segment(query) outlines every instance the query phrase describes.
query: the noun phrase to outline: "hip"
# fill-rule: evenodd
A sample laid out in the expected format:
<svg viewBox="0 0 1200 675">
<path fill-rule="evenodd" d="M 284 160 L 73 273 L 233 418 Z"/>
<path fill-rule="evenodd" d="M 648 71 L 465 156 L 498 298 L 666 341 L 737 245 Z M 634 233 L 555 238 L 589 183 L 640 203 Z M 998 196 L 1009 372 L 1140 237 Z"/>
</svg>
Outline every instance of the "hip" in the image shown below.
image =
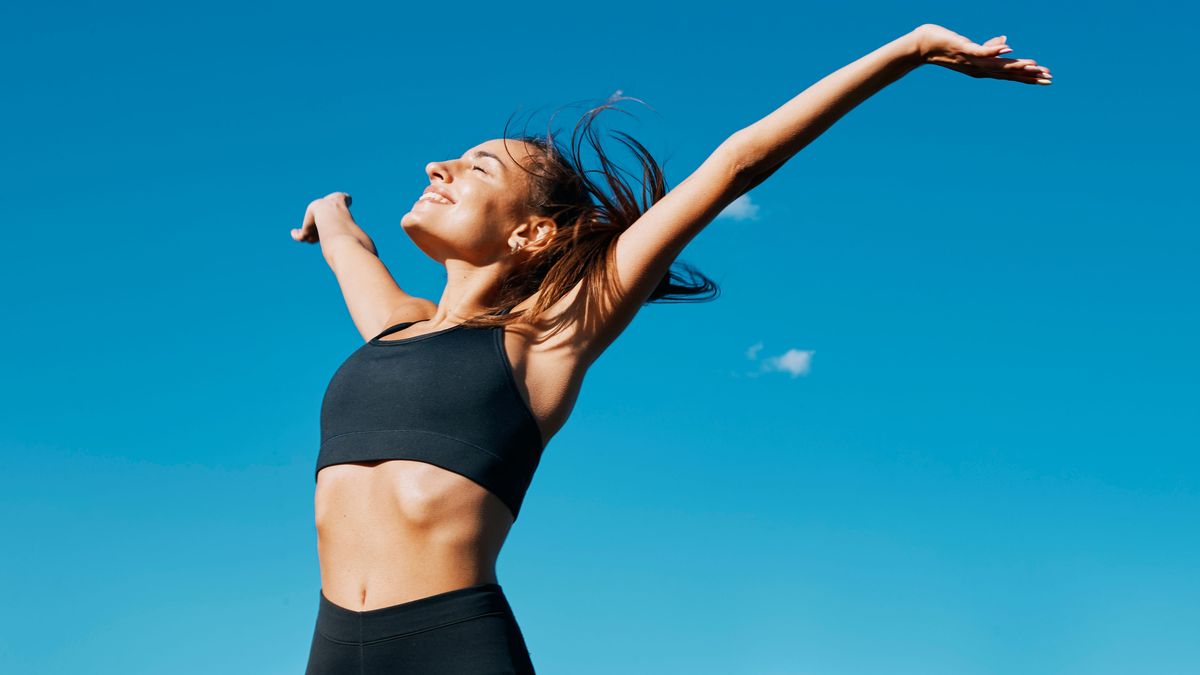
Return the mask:
<svg viewBox="0 0 1200 675">
<path fill-rule="evenodd" d="M 534 675 L 532 660 L 520 628 L 501 586 L 493 582 L 484 582 L 370 610 L 359 611 L 333 603 L 321 589 L 306 675 L 375 674 L 419 673 L 425 675 Z"/>
</svg>

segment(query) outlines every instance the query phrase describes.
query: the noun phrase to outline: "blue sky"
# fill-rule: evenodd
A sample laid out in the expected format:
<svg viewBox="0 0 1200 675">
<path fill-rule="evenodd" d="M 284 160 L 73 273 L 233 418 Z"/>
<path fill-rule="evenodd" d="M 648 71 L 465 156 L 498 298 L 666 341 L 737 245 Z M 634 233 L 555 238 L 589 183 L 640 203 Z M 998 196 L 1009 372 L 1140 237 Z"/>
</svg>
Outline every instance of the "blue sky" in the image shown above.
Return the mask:
<svg viewBox="0 0 1200 675">
<path fill-rule="evenodd" d="M 401 232 L 399 219 L 427 182 L 423 166 L 500 135 L 506 118 L 621 92 L 648 102 L 602 123 L 632 133 L 657 154 L 674 186 L 723 140 L 834 70 L 924 22 L 940 23 L 979 41 L 1004 33 L 1015 52 L 1050 66 L 1056 84 L 1037 88 L 923 67 L 858 107 L 698 236 L 679 257 L 715 278 L 723 292 L 715 303 L 648 305 L 590 372 L 572 418 L 550 444 L 497 569 L 541 673 L 797 674 L 1196 673 L 1200 616 L 1196 402 L 1196 92 L 1177 81 L 1197 11 L 1158 3 L 966 7 L 960 3 L 729 4 L 706 11 L 622 1 L 582 7 L 547 4 L 372 5 L 95 3 L 9 10 L 0 145 L 5 231 L 3 365 L 0 502 L 8 534 L 0 572 L 8 582 L 0 626 L 0 662 L 9 673 L 300 673 L 306 660 L 320 586 L 312 508 L 320 399 L 330 375 L 360 341 L 318 248 L 290 240 L 308 201 L 338 189 L 354 194 L 354 213 L 403 287 L 436 301 L 444 276 Z"/>
</svg>

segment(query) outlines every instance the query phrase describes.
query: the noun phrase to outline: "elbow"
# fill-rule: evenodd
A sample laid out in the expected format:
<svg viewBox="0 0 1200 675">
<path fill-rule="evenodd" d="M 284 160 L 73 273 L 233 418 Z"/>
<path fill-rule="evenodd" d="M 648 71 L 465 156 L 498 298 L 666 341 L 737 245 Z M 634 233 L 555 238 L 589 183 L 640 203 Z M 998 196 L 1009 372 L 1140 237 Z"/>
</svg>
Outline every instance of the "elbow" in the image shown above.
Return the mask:
<svg viewBox="0 0 1200 675">
<path fill-rule="evenodd" d="M 730 176 L 730 182 L 743 192 L 751 186 L 757 183 L 758 170 L 761 165 L 761 156 L 743 135 L 739 132 L 732 135 L 718 148 L 714 155 L 725 167 Z"/>
</svg>

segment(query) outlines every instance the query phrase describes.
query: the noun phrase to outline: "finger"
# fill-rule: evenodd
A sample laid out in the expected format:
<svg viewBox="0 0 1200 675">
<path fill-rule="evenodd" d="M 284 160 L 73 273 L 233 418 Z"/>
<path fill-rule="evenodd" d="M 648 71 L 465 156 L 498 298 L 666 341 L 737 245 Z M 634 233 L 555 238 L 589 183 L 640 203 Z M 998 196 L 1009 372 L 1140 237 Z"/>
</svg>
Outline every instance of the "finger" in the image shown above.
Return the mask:
<svg viewBox="0 0 1200 675">
<path fill-rule="evenodd" d="M 1000 35 L 985 41 L 982 46 L 988 50 L 985 55 L 990 56 L 996 56 L 1014 51 L 1006 44 L 1006 36 Z"/>
<path fill-rule="evenodd" d="M 1019 73 L 1038 76 L 1049 74 L 1049 69 L 1025 58 L 1024 60 L 1018 60 L 1006 63 L 1002 66 L 1002 70 Z"/>
<path fill-rule="evenodd" d="M 311 202 L 306 208 L 302 221 L 301 230 L 305 229 L 309 227 L 315 227 L 315 215 L 312 209 L 312 204 Z"/>
<path fill-rule="evenodd" d="M 987 41 L 982 45 L 971 43 L 964 47 L 964 51 L 971 55 L 981 57 L 994 57 L 1003 53 L 1007 53 L 1013 51 L 1003 41 L 1003 35 L 998 38 L 994 38 Z"/>
<path fill-rule="evenodd" d="M 348 193 L 340 191 L 335 191 L 325 196 L 325 198 L 336 203 L 340 199 L 348 208 L 352 202 L 352 198 Z"/>
<path fill-rule="evenodd" d="M 989 67 L 994 69 L 1015 70 L 1023 70 L 1028 66 L 1032 66 L 1040 70 L 1048 71 L 1048 69 L 1041 66 L 1033 59 L 1019 59 L 992 58 L 974 61 L 975 63 L 983 67 Z"/>
<path fill-rule="evenodd" d="M 993 76 L 995 79 L 1010 80 L 1027 84 L 1040 85 L 1047 85 L 1052 83 L 1052 79 L 1039 77 L 1030 75 L 1016 74 L 1004 74 L 998 73 Z"/>
<path fill-rule="evenodd" d="M 1023 69 L 1009 69 L 995 70 L 990 73 L 990 76 L 1002 79 L 1017 79 L 1021 81 L 1036 84 L 1046 84 L 1051 82 L 1053 78 L 1049 73 L 1037 69 L 1029 70 Z"/>
</svg>

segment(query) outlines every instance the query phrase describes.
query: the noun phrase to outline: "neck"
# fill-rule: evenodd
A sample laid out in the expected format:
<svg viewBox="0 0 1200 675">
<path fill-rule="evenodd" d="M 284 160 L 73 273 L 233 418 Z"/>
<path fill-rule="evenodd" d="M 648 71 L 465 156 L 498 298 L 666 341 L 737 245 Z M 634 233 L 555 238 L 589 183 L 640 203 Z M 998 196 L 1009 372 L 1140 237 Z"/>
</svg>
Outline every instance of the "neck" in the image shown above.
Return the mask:
<svg viewBox="0 0 1200 675">
<path fill-rule="evenodd" d="M 428 322 L 432 326 L 461 324 L 469 318 L 481 313 L 494 302 L 502 280 L 508 270 L 498 264 L 481 267 L 459 260 L 447 260 L 445 265 L 447 274 L 447 281 L 438 303 L 438 309 Z"/>
</svg>

